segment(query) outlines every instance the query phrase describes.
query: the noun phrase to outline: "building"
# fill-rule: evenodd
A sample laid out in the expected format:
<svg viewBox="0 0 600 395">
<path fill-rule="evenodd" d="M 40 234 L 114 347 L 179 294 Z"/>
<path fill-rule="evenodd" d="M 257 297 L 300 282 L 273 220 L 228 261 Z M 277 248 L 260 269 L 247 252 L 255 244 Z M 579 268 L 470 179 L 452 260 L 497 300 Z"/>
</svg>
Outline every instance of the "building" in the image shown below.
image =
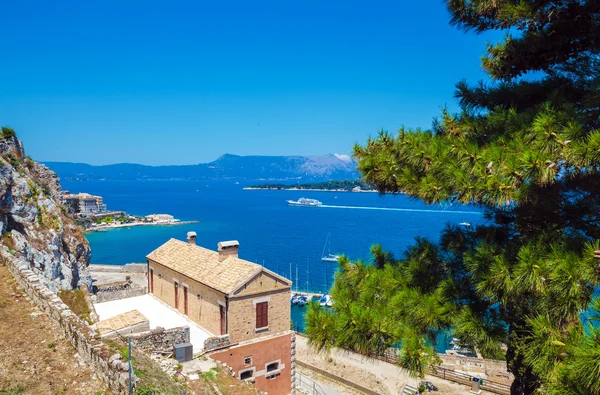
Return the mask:
<svg viewBox="0 0 600 395">
<path fill-rule="evenodd" d="M 148 268 L 148 290 L 156 297 L 197 323 L 217 337 L 228 338 L 227 346 L 212 353 L 211 357 L 230 366 L 240 379 L 252 381 L 257 389 L 276 395 L 291 394 L 294 372 L 292 358 L 295 338 L 290 328 L 290 299 L 291 281 L 256 264 L 239 258 L 239 243 L 235 241 L 218 242 L 218 251 L 213 251 L 196 245 L 196 233 L 188 232 L 188 242 L 171 239 L 147 256 Z"/>
<path fill-rule="evenodd" d="M 74 199 L 78 200 L 79 204 L 79 211 L 82 213 L 99 213 L 106 212 L 106 206 L 103 202 L 103 198 L 101 196 L 93 195 L 86 193 L 71 194 L 69 191 L 64 191 L 61 197 L 61 203 L 65 205 L 69 206 Z"/>
<path fill-rule="evenodd" d="M 147 215 L 145 218 L 146 221 L 151 222 L 173 222 L 175 218 L 171 215 L 167 214 L 150 214 L 152 215 Z"/>
</svg>

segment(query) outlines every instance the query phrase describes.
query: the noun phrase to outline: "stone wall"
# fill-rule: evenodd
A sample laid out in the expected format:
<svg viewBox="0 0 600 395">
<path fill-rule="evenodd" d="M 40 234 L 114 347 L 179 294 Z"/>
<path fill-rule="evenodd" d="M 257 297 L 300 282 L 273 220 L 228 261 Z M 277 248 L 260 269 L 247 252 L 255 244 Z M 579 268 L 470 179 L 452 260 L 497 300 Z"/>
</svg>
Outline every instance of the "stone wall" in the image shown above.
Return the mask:
<svg viewBox="0 0 600 395">
<path fill-rule="evenodd" d="M 128 394 L 128 364 L 121 361 L 118 355 L 111 356 L 109 348 L 101 340 L 97 332 L 77 316 L 45 285 L 45 281 L 32 271 L 26 261 L 10 256 L 2 251 L 2 259 L 7 265 L 9 270 L 19 285 L 36 305 L 54 321 L 82 358 L 94 369 L 110 391 L 116 394 Z"/>
<path fill-rule="evenodd" d="M 230 339 L 229 335 L 221 335 L 223 336 L 210 337 L 206 340 L 205 340 L 203 348 L 203 352 L 206 352 L 214 350 L 231 345 Z"/>
<path fill-rule="evenodd" d="M 135 347 L 146 350 L 153 351 L 166 350 L 171 351 L 175 344 L 190 343 L 190 328 L 187 326 L 169 329 L 159 328 L 146 332 L 139 333 L 132 335 L 132 343 Z"/>
<path fill-rule="evenodd" d="M 94 286 L 93 289 L 95 303 L 99 303 L 122 299 L 143 295 L 147 293 L 147 287 L 141 287 L 129 282 L 123 282 L 99 287 Z"/>
</svg>

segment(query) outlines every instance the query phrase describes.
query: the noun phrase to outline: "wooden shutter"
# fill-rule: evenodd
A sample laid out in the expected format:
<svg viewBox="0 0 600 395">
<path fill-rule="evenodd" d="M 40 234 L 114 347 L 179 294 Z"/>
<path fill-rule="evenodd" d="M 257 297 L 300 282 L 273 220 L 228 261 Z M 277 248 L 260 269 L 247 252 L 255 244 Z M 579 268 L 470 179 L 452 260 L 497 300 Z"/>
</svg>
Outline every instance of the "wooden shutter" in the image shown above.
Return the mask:
<svg viewBox="0 0 600 395">
<path fill-rule="evenodd" d="M 256 328 L 260 328 L 267 327 L 268 325 L 268 302 L 262 302 L 256 304 Z"/>
</svg>

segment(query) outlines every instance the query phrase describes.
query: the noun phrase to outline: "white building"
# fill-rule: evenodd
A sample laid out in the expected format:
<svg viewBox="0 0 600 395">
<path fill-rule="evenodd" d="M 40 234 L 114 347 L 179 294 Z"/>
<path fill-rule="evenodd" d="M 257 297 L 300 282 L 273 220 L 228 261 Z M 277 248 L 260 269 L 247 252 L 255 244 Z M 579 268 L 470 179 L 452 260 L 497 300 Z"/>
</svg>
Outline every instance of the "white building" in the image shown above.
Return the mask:
<svg viewBox="0 0 600 395">
<path fill-rule="evenodd" d="M 73 199 L 77 199 L 79 202 L 79 211 L 82 213 L 97 213 L 106 212 L 106 206 L 103 202 L 103 198 L 101 196 L 93 195 L 87 193 L 71 194 L 65 191 L 67 193 L 63 193 L 61 200 L 64 205 L 70 205 Z"/>
<path fill-rule="evenodd" d="M 146 221 L 151 222 L 170 222 L 174 221 L 174 217 L 172 215 L 164 214 L 154 214 L 150 215 L 147 215 L 145 218 Z"/>
</svg>

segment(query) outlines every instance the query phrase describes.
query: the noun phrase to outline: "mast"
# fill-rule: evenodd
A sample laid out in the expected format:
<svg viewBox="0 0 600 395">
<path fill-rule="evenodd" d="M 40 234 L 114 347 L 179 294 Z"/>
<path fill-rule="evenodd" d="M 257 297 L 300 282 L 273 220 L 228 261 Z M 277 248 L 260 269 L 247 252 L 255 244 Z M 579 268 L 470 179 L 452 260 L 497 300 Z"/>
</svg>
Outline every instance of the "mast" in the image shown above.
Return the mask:
<svg viewBox="0 0 600 395">
<path fill-rule="evenodd" d="M 329 230 L 326 239 L 323 249 L 321 257 L 325 257 L 325 252 L 329 244 L 329 251 L 328 251 L 330 254 L 330 228 Z"/>
<path fill-rule="evenodd" d="M 327 294 L 329 290 L 328 287 L 328 279 L 327 266 L 329 265 L 325 265 L 325 276 L 326 288 L 326 292 Z"/>
<path fill-rule="evenodd" d="M 307 275 L 306 288 L 307 293 L 309 289 L 310 274 L 309 259 L 310 258 L 307 258 Z"/>
<path fill-rule="evenodd" d="M 298 286 L 298 266 L 296 266 L 296 291 L 297 293 L 299 289 Z"/>
</svg>

